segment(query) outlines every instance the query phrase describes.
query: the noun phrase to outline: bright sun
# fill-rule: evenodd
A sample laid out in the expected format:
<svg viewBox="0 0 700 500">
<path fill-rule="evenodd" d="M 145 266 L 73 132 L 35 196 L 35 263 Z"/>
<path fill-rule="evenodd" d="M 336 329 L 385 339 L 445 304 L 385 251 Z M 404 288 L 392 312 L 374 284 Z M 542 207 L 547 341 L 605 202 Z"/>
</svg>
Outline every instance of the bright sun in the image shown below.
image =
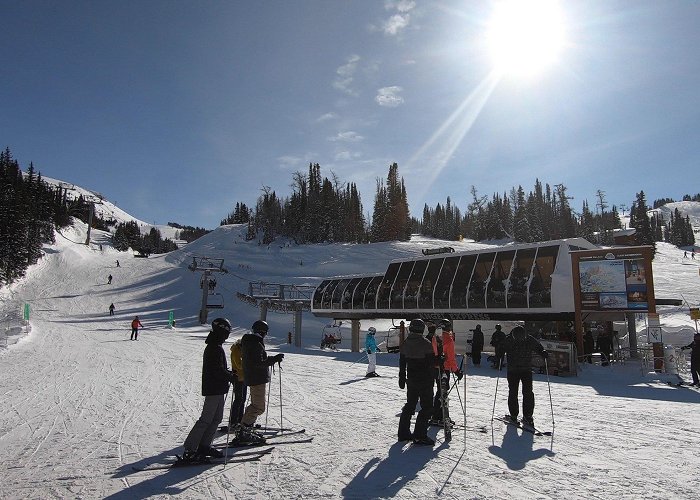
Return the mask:
<svg viewBox="0 0 700 500">
<path fill-rule="evenodd" d="M 499 73 L 522 77 L 533 76 L 557 60 L 565 44 L 565 24 L 563 15 L 556 0 L 511 0 L 496 4 L 488 28 L 487 40 L 496 69 Z"/>
</svg>

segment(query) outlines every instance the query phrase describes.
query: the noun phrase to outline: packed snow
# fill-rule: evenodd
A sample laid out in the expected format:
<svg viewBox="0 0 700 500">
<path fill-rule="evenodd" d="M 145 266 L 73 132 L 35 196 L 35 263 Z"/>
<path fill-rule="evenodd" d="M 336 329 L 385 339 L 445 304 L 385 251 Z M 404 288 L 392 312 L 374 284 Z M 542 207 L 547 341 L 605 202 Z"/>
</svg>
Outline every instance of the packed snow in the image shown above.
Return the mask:
<svg viewBox="0 0 700 500">
<path fill-rule="evenodd" d="M 450 245 L 459 251 L 487 246 L 471 242 L 446 242 L 417 237 L 405 243 L 295 245 L 281 240 L 268 246 L 244 240 L 245 226 L 224 226 L 171 254 L 144 259 L 112 250 L 108 234 L 93 230 L 93 246 L 84 246 L 86 227 L 78 223 L 62 233 L 22 281 L 2 290 L 3 312 L 14 319 L 25 303 L 30 305 L 30 328 L 14 328 L 11 342 L 0 348 L 0 387 L 3 410 L 0 414 L 0 497 L 4 499 L 88 498 L 132 499 L 137 498 L 456 498 L 521 499 L 572 498 L 698 498 L 700 452 L 699 393 L 692 388 L 668 386 L 665 375 L 650 373 L 638 360 L 609 366 L 583 365 L 578 377 L 549 377 L 535 373 L 535 423 L 543 430 L 555 430 L 552 437 L 536 436 L 491 419 L 506 412 L 506 380 L 484 362 L 479 369 L 469 365 L 450 402 L 452 417 L 467 427 L 455 429 L 451 442 L 444 442 L 442 430 L 431 428 L 430 435 L 437 440 L 434 448 L 396 442 L 398 418 L 406 393 L 398 388 L 398 354 L 379 354 L 376 378 L 365 378 L 366 366 L 361 354 L 349 350 L 349 330 L 345 330 L 339 351 L 318 348 L 326 320 L 303 313 L 303 348 L 287 344 L 287 333 L 293 329 L 293 316 L 269 312 L 268 352 L 285 352 L 282 369 L 272 374 L 268 410 L 257 422 L 304 429 L 313 442 L 281 445 L 259 461 L 142 472 L 133 467 L 166 460 L 183 451 L 182 442 L 201 412 L 201 363 L 208 327 L 196 321 L 200 303 L 199 274 L 186 269 L 193 255 L 222 258 L 230 273 L 217 276 L 217 290 L 225 299 L 224 309 L 210 312 L 209 320 L 224 315 L 235 327 L 225 346 L 245 333 L 261 312 L 235 297 L 256 279 L 272 283 L 318 284 L 323 277 L 383 271 L 391 259 L 420 255 L 421 248 Z M 700 304 L 699 276 L 700 260 L 683 259 L 683 250 L 661 243 L 654 264 L 656 297 L 684 298 L 687 305 L 660 310 L 665 333 L 677 345 L 690 343 L 695 326 L 686 307 Z M 137 341 L 129 341 L 129 322 L 137 314 L 145 326 Z M 387 321 L 362 322 L 362 336 L 370 325 L 385 333 L 392 324 Z M 176 327 L 168 327 L 168 312 L 174 311 Z M 109 303 L 116 305 L 115 317 L 108 316 Z M 6 329 L 18 322 L 6 318 Z M 224 433 L 215 442 L 224 443 Z"/>
</svg>

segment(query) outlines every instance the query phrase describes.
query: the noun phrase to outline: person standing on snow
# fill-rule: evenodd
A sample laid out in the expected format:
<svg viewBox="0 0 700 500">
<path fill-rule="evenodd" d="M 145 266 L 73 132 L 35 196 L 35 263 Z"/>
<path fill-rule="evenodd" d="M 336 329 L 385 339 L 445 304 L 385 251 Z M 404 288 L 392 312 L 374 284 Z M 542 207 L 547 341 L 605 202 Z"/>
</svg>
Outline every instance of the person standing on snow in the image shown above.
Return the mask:
<svg viewBox="0 0 700 500">
<path fill-rule="evenodd" d="M 131 340 L 138 340 L 138 331 L 139 327 L 143 329 L 143 326 L 140 321 L 138 316 L 135 316 L 131 323 Z"/>
<path fill-rule="evenodd" d="M 242 354 L 241 341 L 240 339 L 231 344 L 231 366 L 232 372 L 237 376 L 233 384 L 234 398 L 231 404 L 228 426 L 224 431 L 225 432 L 232 430 L 241 422 L 243 415 L 247 393 L 247 387 L 244 376 L 242 360 Z"/>
<path fill-rule="evenodd" d="M 368 362 L 367 372 L 365 377 L 376 377 L 380 376 L 376 373 L 376 352 L 380 351 L 376 343 L 375 337 L 376 333 L 376 329 L 374 327 L 370 327 L 367 332 L 365 344 L 367 354 Z"/>
<path fill-rule="evenodd" d="M 517 417 L 519 413 L 518 392 L 519 385 L 522 383 L 523 400 L 522 404 L 523 414 L 523 424 L 534 427 L 533 415 L 535 404 L 533 388 L 532 357 L 533 353 L 538 353 L 546 359 L 548 354 L 541 344 L 532 336 L 528 335 L 524 327 L 517 325 L 505 339 L 503 343 L 503 348 L 507 356 L 507 377 L 509 389 L 508 401 L 509 417 L 513 422 L 517 422 Z"/>
<path fill-rule="evenodd" d="M 474 366 L 480 366 L 481 358 L 481 354 L 483 350 L 484 342 L 484 335 L 480 324 L 477 324 L 473 332 L 473 336 L 471 342 L 471 355 L 472 361 Z"/>
<path fill-rule="evenodd" d="M 693 386 L 700 387 L 700 377 L 699 379 L 700 371 L 700 334 L 697 332 L 694 336 L 694 340 L 688 345 L 681 348 L 683 350 L 692 349 L 691 354 L 691 373 L 693 381 Z"/>
<path fill-rule="evenodd" d="M 223 344 L 231 332 L 230 322 L 224 318 L 218 318 L 211 322 L 211 330 L 207 338 L 203 356 L 202 381 L 202 394 L 205 398 L 202 413 L 185 440 L 182 460 L 190 462 L 206 461 L 207 457 L 222 458 L 224 454 L 210 446 L 223 416 L 226 396 L 229 389 L 229 383 L 235 381 L 235 375 L 228 369 Z"/>
<path fill-rule="evenodd" d="M 112 282 L 113 277 L 111 276 L 113 275 L 109 274 L 108 279 L 108 284 L 111 284 Z"/>
<path fill-rule="evenodd" d="M 241 340 L 241 348 L 244 377 L 250 393 L 250 403 L 246 408 L 240 423 L 237 427 L 235 439 L 231 443 L 236 444 L 265 443 L 263 436 L 253 431 L 253 426 L 258 416 L 262 415 L 266 409 L 266 386 L 270 379 L 270 367 L 276 363 L 281 363 L 284 357 L 282 353 L 269 357 L 266 352 L 264 344 L 264 338 L 270 329 L 266 321 L 258 320 L 252 326 L 252 333 L 245 334 Z"/>
<path fill-rule="evenodd" d="M 428 423 L 432 412 L 433 387 L 435 368 L 435 355 L 430 341 L 422 336 L 425 330 L 425 323 L 419 319 L 413 319 L 409 325 L 409 334 L 400 347 L 399 386 L 402 390 L 407 386 L 407 401 L 402 410 L 399 423 L 398 434 L 398 441 L 404 441 L 413 440 L 415 444 L 434 445 L 434 440 L 427 436 Z M 414 432 L 410 431 L 411 418 L 415 411 L 418 401 L 421 407 L 416 420 Z"/>
<path fill-rule="evenodd" d="M 113 303 L 111 303 L 108 309 L 109 309 L 109 315 L 111 316 L 115 315 L 114 314 L 115 307 Z"/>
<path fill-rule="evenodd" d="M 500 324 L 495 325 L 495 331 L 492 335 L 490 343 L 495 349 L 495 360 L 491 368 L 502 369 L 503 365 L 504 356 L 503 343 L 506 337 L 505 333 L 503 332 Z"/>
</svg>

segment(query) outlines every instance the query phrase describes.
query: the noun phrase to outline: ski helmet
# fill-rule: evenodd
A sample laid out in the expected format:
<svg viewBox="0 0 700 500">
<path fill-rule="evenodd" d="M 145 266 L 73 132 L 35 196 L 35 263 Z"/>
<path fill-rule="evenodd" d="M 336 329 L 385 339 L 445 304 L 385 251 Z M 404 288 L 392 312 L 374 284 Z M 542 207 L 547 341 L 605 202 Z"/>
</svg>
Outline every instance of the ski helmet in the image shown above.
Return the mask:
<svg viewBox="0 0 700 500">
<path fill-rule="evenodd" d="M 496 330 L 501 330 L 502 328 L 500 324 L 496 324 L 495 327 Z"/>
<path fill-rule="evenodd" d="M 223 318 L 216 318 L 211 324 L 212 332 L 224 334 L 227 336 L 231 333 L 231 324 L 227 319 Z"/>
<path fill-rule="evenodd" d="M 376 329 L 374 327 L 370 327 L 368 330 L 368 334 L 373 335 L 377 334 L 376 333 Z"/>
<path fill-rule="evenodd" d="M 452 331 L 452 324 L 450 320 L 446 318 L 441 320 L 441 326 L 442 330 Z"/>
<path fill-rule="evenodd" d="M 511 334 L 513 338 L 519 341 L 521 341 L 525 339 L 527 335 L 527 333 L 524 327 L 520 326 L 516 326 L 511 332 Z"/>
<path fill-rule="evenodd" d="M 266 321 L 260 320 L 256 320 L 258 321 L 255 321 L 251 328 L 254 333 L 259 333 L 263 335 L 267 334 L 269 330 L 269 327 Z"/>
<path fill-rule="evenodd" d="M 410 332 L 423 334 L 426 326 L 423 320 L 419 319 L 412 319 L 409 325 L 409 330 Z"/>
</svg>

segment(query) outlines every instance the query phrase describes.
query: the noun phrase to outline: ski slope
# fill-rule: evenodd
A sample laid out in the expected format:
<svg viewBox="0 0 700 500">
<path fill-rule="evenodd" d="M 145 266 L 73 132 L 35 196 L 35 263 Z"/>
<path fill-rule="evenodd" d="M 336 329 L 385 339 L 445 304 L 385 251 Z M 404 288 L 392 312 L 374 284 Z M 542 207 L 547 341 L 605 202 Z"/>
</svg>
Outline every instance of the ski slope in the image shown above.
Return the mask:
<svg viewBox="0 0 700 500">
<path fill-rule="evenodd" d="M 208 328 L 197 323 L 200 298 L 199 275 L 186 270 L 193 254 L 224 258 L 230 274 L 217 276 L 218 288 L 227 302 L 223 311 L 210 313 L 210 320 L 222 314 L 235 325 L 229 343 L 243 334 L 260 312 L 235 298 L 235 291 L 245 291 L 249 280 L 316 284 L 325 276 L 382 271 L 389 260 L 418 254 L 423 247 L 445 246 L 446 242 L 416 237 L 408 243 L 290 245 L 281 241 L 267 247 L 244 241 L 245 227 L 227 225 L 171 254 L 142 259 L 112 250 L 107 234 L 93 231 L 94 245 L 103 244 L 103 252 L 73 242 L 85 242 L 85 226 L 78 224 L 63 233 L 22 281 L 2 291 L 3 304 L 31 304 L 31 331 L 0 353 L 0 499 L 93 498 L 127 499 L 140 498 L 407 498 L 569 499 L 645 498 L 650 499 L 697 498 L 700 456 L 699 393 L 691 388 L 671 388 L 662 377 L 643 373 L 639 364 L 604 367 L 587 365 L 575 379 L 535 375 L 535 421 L 543 430 L 555 429 L 553 438 L 529 434 L 490 419 L 506 411 L 506 384 L 485 362 L 479 369 L 471 366 L 450 403 L 453 418 L 471 428 L 455 430 L 449 444 L 434 427 L 429 434 L 438 440 L 433 449 L 395 442 L 398 418 L 406 394 L 397 386 L 397 354 L 378 355 L 378 378 L 364 379 L 366 365 L 358 353 L 349 352 L 347 339 L 337 353 L 318 349 L 324 321 L 304 313 L 302 350 L 285 344 L 293 316 L 269 313 L 268 351 L 286 353 L 281 371 L 274 372 L 270 386 L 270 410 L 259 422 L 305 429 L 314 442 L 279 446 L 259 461 L 213 467 L 137 472 L 132 467 L 160 461 L 182 451 L 182 443 L 201 410 L 201 359 Z M 683 296 L 692 306 L 700 303 L 698 262 L 682 258 L 683 251 L 661 243 L 654 267 L 657 296 Z M 692 325 L 685 308 L 665 308 L 661 321 L 679 343 L 689 343 Z M 129 322 L 137 314 L 145 326 L 137 341 L 129 341 Z M 465 242 L 449 244 L 459 250 L 486 246 Z M 389 322 L 363 322 L 363 330 L 372 325 L 385 332 Z M 167 326 L 168 312 L 173 310 L 178 324 L 174 330 Z M 108 316 L 107 307 L 115 303 L 115 317 Z M 487 433 L 476 432 L 472 427 L 487 425 Z"/>
</svg>

